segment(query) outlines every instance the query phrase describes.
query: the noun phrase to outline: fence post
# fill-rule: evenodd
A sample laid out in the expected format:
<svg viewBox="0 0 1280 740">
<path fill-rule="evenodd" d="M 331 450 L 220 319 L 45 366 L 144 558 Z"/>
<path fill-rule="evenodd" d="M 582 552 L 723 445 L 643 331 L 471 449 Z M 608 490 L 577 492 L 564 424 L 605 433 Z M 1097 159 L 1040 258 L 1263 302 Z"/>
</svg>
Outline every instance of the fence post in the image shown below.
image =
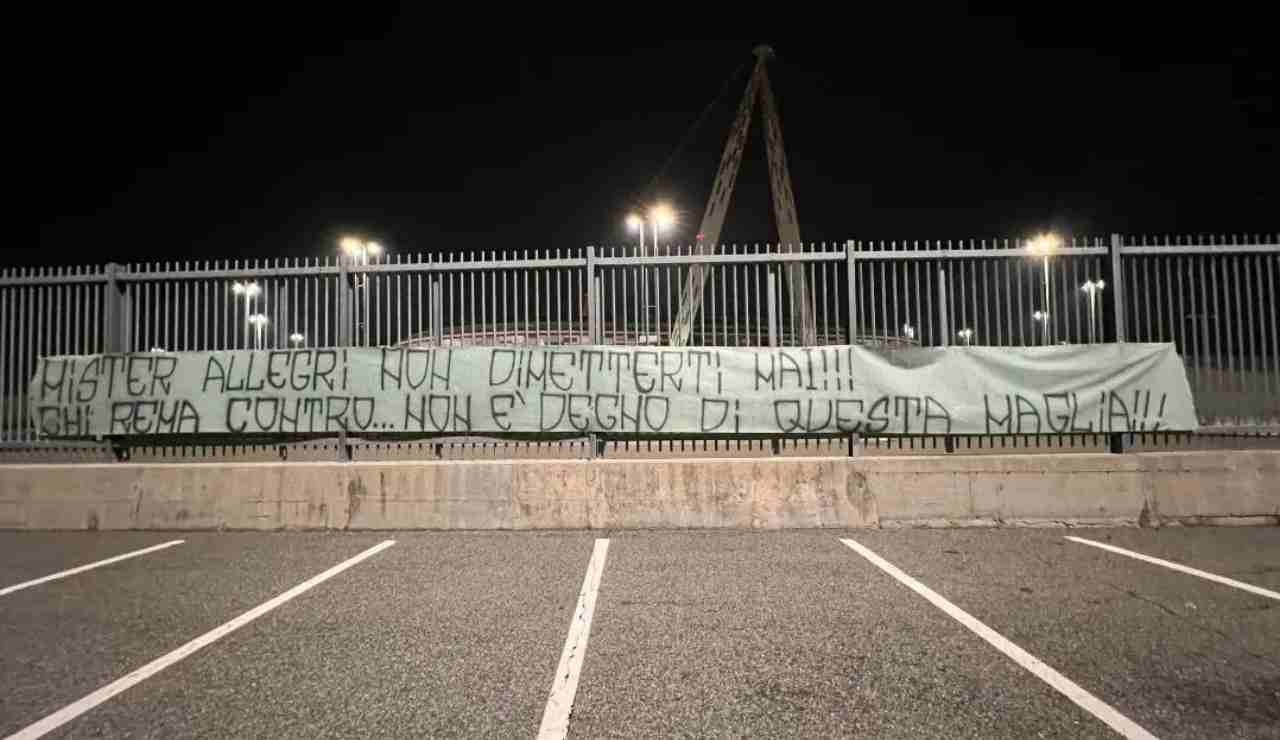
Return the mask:
<svg viewBox="0 0 1280 740">
<path fill-rule="evenodd" d="M 855 343 L 857 320 L 857 296 L 855 280 L 855 269 L 856 259 L 855 242 L 847 239 L 846 246 L 847 319 L 848 323 L 847 338 L 850 345 Z"/>
<path fill-rule="evenodd" d="M 345 347 L 350 346 L 352 339 L 352 293 L 347 258 L 343 255 L 338 255 L 339 276 L 337 289 L 338 319 L 336 342 L 338 347 Z"/>
<path fill-rule="evenodd" d="M 1121 343 L 1126 342 L 1125 331 L 1124 298 L 1125 287 L 1123 276 L 1122 258 L 1123 238 L 1119 233 L 1112 233 L 1109 248 L 1110 264 L 1110 273 L 1107 287 L 1111 297 L 1111 324 L 1112 342 Z M 1119 432 L 1111 432 L 1108 436 L 1108 447 L 1111 454 L 1119 454 L 1123 452 L 1123 434 Z"/>
<path fill-rule="evenodd" d="M 767 313 L 769 346 L 774 349 L 779 346 L 777 311 L 777 282 L 776 265 L 768 263 L 766 286 Z M 780 439 L 774 436 L 770 441 L 772 455 L 779 455 L 781 451 Z"/>
<path fill-rule="evenodd" d="M 779 347 L 777 311 L 777 278 L 775 266 L 771 263 L 767 272 L 767 291 L 766 295 L 769 345 L 771 347 Z"/>
<path fill-rule="evenodd" d="M 598 287 L 595 277 L 595 250 L 593 246 L 586 246 L 586 265 L 585 269 L 588 292 L 587 298 L 588 304 L 588 344 L 599 344 Z M 594 456 L 594 438 L 592 442 Z"/>
<path fill-rule="evenodd" d="M 945 347 L 949 346 L 949 323 L 948 306 L 946 300 L 945 271 L 940 264 L 938 272 L 938 295 L 940 322 L 941 342 L 941 346 Z"/>
<path fill-rule="evenodd" d="M 118 279 L 118 274 L 128 272 L 128 267 L 117 263 L 108 263 L 104 271 L 107 279 L 104 295 L 104 339 L 103 352 L 108 353 L 121 353 L 128 352 L 130 348 L 129 313 L 124 284 Z"/>
<path fill-rule="evenodd" d="M 443 305 L 440 279 L 438 275 L 431 275 L 430 280 L 430 291 L 431 333 L 434 346 L 443 346 Z"/>
<path fill-rule="evenodd" d="M 1120 234 L 1112 233 L 1109 249 L 1110 263 L 1110 273 L 1108 277 L 1107 292 L 1111 296 L 1112 331 L 1113 341 L 1119 343 L 1126 342 L 1125 333 L 1124 298 L 1125 285 L 1123 280 L 1122 259 L 1123 240 Z"/>
<path fill-rule="evenodd" d="M 102 349 L 104 353 L 126 353 L 130 351 L 132 343 L 129 306 L 125 284 L 117 278 L 119 274 L 128 272 L 128 266 L 116 263 L 108 263 L 105 269 L 106 281 L 103 300 L 104 342 Z M 116 461 L 123 462 L 130 458 L 129 448 L 113 438 L 109 444 L 113 455 Z M 102 436 L 98 435 L 98 441 L 102 441 Z"/>
<path fill-rule="evenodd" d="M 351 279 L 348 269 L 348 258 L 340 254 L 338 258 L 339 275 L 337 289 L 337 317 L 338 321 L 336 339 L 337 347 L 349 347 L 352 343 L 352 320 L 353 290 L 350 283 Z M 338 431 L 337 456 L 339 461 L 350 461 L 352 457 L 352 451 L 345 431 Z"/>
</svg>

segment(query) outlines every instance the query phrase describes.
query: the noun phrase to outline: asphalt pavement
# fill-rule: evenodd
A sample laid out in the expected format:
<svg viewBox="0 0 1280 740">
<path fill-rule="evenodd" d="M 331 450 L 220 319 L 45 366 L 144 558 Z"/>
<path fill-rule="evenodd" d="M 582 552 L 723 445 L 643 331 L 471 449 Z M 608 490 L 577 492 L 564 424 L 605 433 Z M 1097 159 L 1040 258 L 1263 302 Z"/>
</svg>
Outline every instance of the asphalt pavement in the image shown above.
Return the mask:
<svg viewBox="0 0 1280 740">
<path fill-rule="evenodd" d="M 555 698 L 573 697 L 568 737 L 1115 737 L 1103 716 L 1117 716 L 1158 738 L 1280 738 L 1280 600 L 1265 594 L 1280 592 L 1280 528 L 1170 528 L 1161 530 L 1087 529 L 305 533 L 0 532 L 0 738 L 28 729 L 48 730 L 47 737 L 535 737 Z M 1266 590 L 1260 594 L 1069 540 L 1070 535 L 1196 568 Z M 584 577 L 597 538 L 610 542 L 592 609 L 582 607 Z M 184 542 L 4 593 L 6 588 L 178 539 Z M 850 538 L 950 606 L 943 608 L 841 541 Z M 1092 698 L 1081 700 L 1012 657 L 1019 649 Z M 1015 648 L 1000 648 L 962 623 L 960 610 Z M 589 641 L 565 650 L 573 621 L 582 621 Z M 394 543 L 337 573 L 331 570 L 389 539 Z M 577 653 L 571 680 L 555 681 L 568 653 Z M 132 674 L 132 680 L 104 697 L 100 690 Z M 173 652 L 199 637 L 197 649 Z"/>
</svg>

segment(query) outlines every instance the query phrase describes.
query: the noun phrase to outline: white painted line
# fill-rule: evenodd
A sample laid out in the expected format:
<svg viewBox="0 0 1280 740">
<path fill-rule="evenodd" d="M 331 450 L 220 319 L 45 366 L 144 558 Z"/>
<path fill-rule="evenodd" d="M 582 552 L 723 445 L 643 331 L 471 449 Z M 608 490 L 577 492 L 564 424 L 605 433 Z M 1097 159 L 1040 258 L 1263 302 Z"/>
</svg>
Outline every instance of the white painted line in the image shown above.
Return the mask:
<svg viewBox="0 0 1280 740">
<path fill-rule="evenodd" d="M 1174 562 L 1157 558 L 1114 546 L 1072 536 L 1065 536 L 1066 539 L 1082 544 L 1088 545 L 1140 560 L 1159 565 L 1208 580 L 1220 583 L 1273 599 L 1280 600 L 1280 593 L 1222 576 L 1193 568 Z"/>
<path fill-rule="evenodd" d="M 573 616 L 538 734 L 539 740 L 561 740 L 567 736 L 569 720 L 586 651 L 597 594 L 601 582 L 609 544 L 609 539 L 596 539 L 592 557 L 589 561 L 575 612 Z"/>
<path fill-rule="evenodd" d="M 903 584 L 922 596 L 1000 651 L 1126 738 L 1154 739 L 1153 735 L 1078 685 L 915 579 L 852 539 L 841 539 L 842 542 Z"/>
<path fill-rule="evenodd" d="M 100 567 L 174 546 L 183 543 L 185 540 L 174 540 L 150 547 L 134 551 L 53 574 L 37 579 L 17 584 L 0 589 L 0 597 L 26 588 L 73 575 L 92 569 Z"/>
<path fill-rule="evenodd" d="M 395 544 L 395 540 L 387 540 L 321 573 L 222 625 L 190 641 L 182 646 L 86 696 L 10 736 L 5 740 L 30 740 L 38 738 L 85 713 L 126 690 L 298 596 L 326 580 Z"/>
</svg>

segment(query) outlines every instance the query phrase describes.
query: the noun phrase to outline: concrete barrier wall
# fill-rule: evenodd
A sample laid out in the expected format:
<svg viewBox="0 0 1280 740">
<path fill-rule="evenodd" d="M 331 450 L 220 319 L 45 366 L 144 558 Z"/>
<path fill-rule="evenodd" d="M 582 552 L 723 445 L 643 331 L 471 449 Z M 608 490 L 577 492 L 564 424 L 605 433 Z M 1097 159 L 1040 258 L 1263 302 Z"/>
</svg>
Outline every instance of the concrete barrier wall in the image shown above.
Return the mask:
<svg viewBox="0 0 1280 740">
<path fill-rule="evenodd" d="M 444 529 L 776 528 L 1046 525 L 1280 524 L 1280 451 L 1109 454 L 757 459 L 456 461 L 441 462 L 35 465 L 0 465 L 0 529 Z"/>
</svg>

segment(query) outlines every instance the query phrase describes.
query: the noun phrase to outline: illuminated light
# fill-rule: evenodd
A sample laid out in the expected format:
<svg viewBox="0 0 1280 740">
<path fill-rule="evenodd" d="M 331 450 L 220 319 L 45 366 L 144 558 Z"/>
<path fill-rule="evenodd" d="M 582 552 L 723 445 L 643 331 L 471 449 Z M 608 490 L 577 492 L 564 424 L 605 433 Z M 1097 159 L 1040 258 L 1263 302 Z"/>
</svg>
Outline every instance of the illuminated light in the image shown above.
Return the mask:
<svg viewBox="0 0 1280 740">
<path fill-rule="evenodd" d="M 634 231 L 639 231 L 643 226 L 643 220 L 637 215 L 633 213 L 628 215 L 626 218 L 626 225 L 629 230 Z"/>
<path fill-rule="evenodd" d="M 658 228 L 667 228 L 675 223 L 676 217 L 674 210 L 667 204 L 663 203 L 659 203 L 652 208 L 650 212 L 650 219 Z"/>
<path fill-rule="evenodd" d="M 340 240 L 340 248 L 349 255 L 353 256 L 359 253 L 363 246 L 363 242 L 359 238 L 347 236 Z"/>
<path fill-rule="evenodd" d="M 383 251 L 383 247 L 379 243 L 373 242 L 368 242 L 365 246 L 368 253 L 375 256 L 380 255 Z"/>
<path fill-rule="evenodd" d="M 1062 247 L 1062 239 L 1056 234 L 1050 232 L 1035 236 L 1027 242 L 1027 249 L 1029 253 L 1039 256 L 1045 256 L 1050 254 Z"/>
</svg>

